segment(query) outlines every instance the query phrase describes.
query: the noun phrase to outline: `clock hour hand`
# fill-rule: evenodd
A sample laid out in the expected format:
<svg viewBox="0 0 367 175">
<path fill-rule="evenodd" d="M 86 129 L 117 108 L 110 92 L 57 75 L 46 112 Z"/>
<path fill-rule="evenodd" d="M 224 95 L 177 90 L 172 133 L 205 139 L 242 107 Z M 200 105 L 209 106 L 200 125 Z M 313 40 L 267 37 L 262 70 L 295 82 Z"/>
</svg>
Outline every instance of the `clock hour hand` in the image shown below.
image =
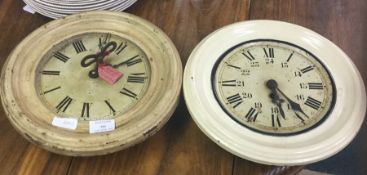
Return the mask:
<svg viewBox="0 0 367 175">
<path fill-rule="evenodd" d="M 289 103 L 291 107 L 291 108 L 293 111 L 297 111 L 301 113 L 308 118 L 310 117 L 302 110 L 302 109 L 300 105 L 289 98 L 278 88 L 277 89 L 285 98 Z"/>
</svg>

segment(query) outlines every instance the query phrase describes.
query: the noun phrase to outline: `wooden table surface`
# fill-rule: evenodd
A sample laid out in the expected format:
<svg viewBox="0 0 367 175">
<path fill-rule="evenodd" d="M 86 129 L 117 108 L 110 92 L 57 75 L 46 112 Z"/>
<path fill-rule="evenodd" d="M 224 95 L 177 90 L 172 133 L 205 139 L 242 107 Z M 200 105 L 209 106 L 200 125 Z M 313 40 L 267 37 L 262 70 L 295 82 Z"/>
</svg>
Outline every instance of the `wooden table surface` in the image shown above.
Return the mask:
<svg viewBox="0 0 367 175">
<path fill-rule="evenodd" d="M 11 126 L 6 117 L 2 108 L 0 108 L 0 174 L 99 174 L 172 175 L 183 174 L 197 175 L 230 174 L 294 174 L 304 167 L 300 166 L 296 167 L 279 167 L 262 165 L 238 158 L 223 150 L 205 136 L 194 123 L 187 110 L 182 95 L 180 104 L 172 117 L 165 127 L 155 135 L 139 145 L 110 155 L 85 158 L 69 157 L 53 154 L 34 146 L 21 137 Z M 140 0 L 126 11 L 144 18 L 163 29 L 174 42 L 181 56 L 184 66 L 190 53 L 198 42 L 211 32 L 223 26 L 234 22 L 252 19 L 276 19 L 295 23 L 310 28 L 334 42 L 350 56 L 360 71 L 366 85 L 367 79 L 367 28 L 367 1 L 363 0 L 211 0 Z M 38 14 L 33 15 L 22 11 L 23 2 L 19 0 L 0 0 L 0 66 L 2 66 L 6 58 L 13 48 L 27 35 L 35 29 L 51 20 Z"/>
</svg>

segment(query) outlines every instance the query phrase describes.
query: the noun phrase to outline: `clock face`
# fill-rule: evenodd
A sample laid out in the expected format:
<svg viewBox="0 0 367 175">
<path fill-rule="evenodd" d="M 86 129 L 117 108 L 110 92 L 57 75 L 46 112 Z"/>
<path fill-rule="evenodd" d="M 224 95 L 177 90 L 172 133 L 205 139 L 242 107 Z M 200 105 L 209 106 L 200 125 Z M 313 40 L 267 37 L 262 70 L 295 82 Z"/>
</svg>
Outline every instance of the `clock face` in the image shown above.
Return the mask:
<svg viewBox="0 0 367 175">
<path fill-rule="evenodd" d="M 119 36 L 106 33 L 86 33 L 66 40 L 56 45 L 45 55 L 37 69 L 36 80 L 37 90 L 42 100 L 46 106 L 59 116 L 68 117 L 74 117 L 85 120 L 112 119 L 130 110 L 144 95 L 149 85 L 151 72 L 149 62 L 144 51 L 135 44 L 128 40 Z M 96 62 L 87 66 L 82 66 L 83 59 L 88 56 L 94 56 L 101 53 L 105 46 L 112 42 L 116 44 L 114 48 L 104 53 L 103 63 L 112 66 L 110 67 L 123 74 L 114 84 L 110 84 L 98 77 L 92 77 L 89 75 L 91 71 L 95 70 L 97 66 Z"/>
<path fill-rule="evenodd" d="M 335 99 L 334 95 L 335 91 L 333 80 L 326 69 L 318 60 L 314 55 L 302 48 L 292 44 L 275 40 L 255 40 L 238 45 L 226 52 L 217 63 L 213 70 L 212 77 L 213 89 L 217 100 L 221 106 L 231 118 L 243 125 L 251 129 L 262 133 L 276 135 L 289 135 L 303 132 L 316 126 L 326 119 L 334 104 Z"/>
</svg>

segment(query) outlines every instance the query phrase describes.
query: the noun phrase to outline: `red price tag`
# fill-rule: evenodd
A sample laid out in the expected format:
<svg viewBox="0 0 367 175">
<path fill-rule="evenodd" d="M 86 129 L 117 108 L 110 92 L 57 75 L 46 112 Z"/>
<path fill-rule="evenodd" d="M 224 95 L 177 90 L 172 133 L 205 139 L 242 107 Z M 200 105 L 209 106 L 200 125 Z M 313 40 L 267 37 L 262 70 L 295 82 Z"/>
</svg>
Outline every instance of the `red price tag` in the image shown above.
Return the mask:
<svg viewBox="0 0 367 175">
<path fill-rule="evenodd" d="M 103 64 L 99 64 L 98 67 L 98 71 L 99 77 L 105 81 L 109 84 L 112 85 L 118 81 L 123 75 L 122 73 L 112 67 L 108 65 Z"/>
</svg>

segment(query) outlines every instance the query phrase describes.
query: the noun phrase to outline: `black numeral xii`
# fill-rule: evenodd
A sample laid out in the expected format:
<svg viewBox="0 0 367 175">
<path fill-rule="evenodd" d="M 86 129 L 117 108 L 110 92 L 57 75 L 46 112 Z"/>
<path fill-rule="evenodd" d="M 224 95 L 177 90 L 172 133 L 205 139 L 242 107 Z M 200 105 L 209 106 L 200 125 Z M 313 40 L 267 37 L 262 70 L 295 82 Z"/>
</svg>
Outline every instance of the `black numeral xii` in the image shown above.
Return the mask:
<svg viewBox="0 0 367 175">
<path fill-rule="evenodd" d="M 274 48 L 267 48 L 269 49 L 263 48 L 265 55 L 267 58 L 274 58 Z"/>
</svg>

